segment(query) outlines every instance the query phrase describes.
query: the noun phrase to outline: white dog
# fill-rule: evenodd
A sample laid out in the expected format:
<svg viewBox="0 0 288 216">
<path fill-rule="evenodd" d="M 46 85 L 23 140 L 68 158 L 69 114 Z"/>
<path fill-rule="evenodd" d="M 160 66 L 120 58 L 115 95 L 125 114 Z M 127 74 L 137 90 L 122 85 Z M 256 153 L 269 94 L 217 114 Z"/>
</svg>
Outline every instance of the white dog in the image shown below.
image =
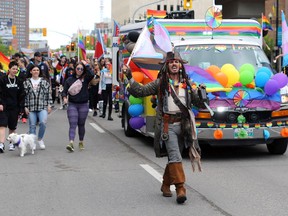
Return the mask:
<svg viewBox="0 0 288 216">
<path fill-rule="evenodd" d="M 13 144 L 13 145 L 18 147 L 20 151 L 20 156 L 23 157 L 29 148 L 31 150 L 31 154 L 35 154 L 34 153 L 36 149 L 36 144 L 37 136 L 33 134 L 22 134 L 12 133 L 7 137 L 7 141 L 8 141 Z"/>
</svg>

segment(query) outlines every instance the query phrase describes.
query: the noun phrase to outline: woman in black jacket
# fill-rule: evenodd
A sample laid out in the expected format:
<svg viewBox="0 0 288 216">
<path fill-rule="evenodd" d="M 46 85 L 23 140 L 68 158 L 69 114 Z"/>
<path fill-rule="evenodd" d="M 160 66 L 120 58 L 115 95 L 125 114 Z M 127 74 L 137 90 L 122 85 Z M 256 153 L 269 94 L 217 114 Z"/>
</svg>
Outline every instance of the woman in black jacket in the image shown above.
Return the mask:
<svg viewBox="0 0 288 216">
<path fill-rule="evenodd" d="M 85 123 L 88 115 L 89 109 L 89 93 L 88 88 L 89 82 L 94 78 L 94 74 L 91 70 L 89 65 L 83 59 L 82 62 L 78 62 L 75 66 L 75 70 L 73 75 L 66 80 L 64 84 L 64 89 L 62 93 L 64 104 L 68 103 L 67 114 L 68 119 L 69 123 L 69 143 L 66 147 L 67 151 L 73 152 L 74 148 L 73 144 L 75 138 L 76 128 L 78 125 L 79 141 L 79 149 L 84 151 L 84 144 L 83 142 L 85 134 Z"/>
</svg>

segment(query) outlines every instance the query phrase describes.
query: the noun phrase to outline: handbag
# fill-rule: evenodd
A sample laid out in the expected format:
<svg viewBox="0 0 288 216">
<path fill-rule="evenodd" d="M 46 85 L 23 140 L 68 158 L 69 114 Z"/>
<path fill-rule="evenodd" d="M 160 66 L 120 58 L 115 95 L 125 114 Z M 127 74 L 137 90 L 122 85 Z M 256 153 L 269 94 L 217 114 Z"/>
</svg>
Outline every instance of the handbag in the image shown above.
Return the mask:
<svg viewBox="0 0 288 216">
<path fill-rule="evenodd" d="M 80 79 L 78 79 L 69 87 L 68 92 L 71 96 L 75 96 L 76 95 L 81 91 L 82 87 L 82 80 Z"/>
</svg>

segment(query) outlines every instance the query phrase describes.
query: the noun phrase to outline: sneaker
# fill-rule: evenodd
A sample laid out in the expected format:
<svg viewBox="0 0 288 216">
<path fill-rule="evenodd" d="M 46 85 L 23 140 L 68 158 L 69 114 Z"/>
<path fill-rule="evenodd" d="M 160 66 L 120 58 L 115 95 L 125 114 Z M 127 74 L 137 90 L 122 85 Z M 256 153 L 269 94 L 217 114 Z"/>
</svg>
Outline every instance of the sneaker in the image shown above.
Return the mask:
<svg viewBox="0 0 288 216">
<path fill-rule="evenodd" d="M 26 118 L 22 118 L 22 123 L 27 123 L 27 119 Z"/>
<path fill-rule="evenodd" d="M 113 121 L 113 119 L 110 115 L 108 118 L 109 121 Z"/>
<path fill-rule="evenodd" d="M 91 109 L 89 109 L 89 112 L 93 112 L 93 110 Z"/>
<path fill-rule="evenodd" d="M 45 149 L 45 145 L 43 140 L 39 140 L 38 143 L 40 147 L 40 149 L 44 150 Z"/>
<path fill-rule="evenodd" d="M 14 151 L 15 149 L 15 148 L 14 144 L 10 143 L 9 146 L 9 151 Z"/>
<path fill-rule="evenodd" d="M 0 153 L 4 153 L 5 147 L 6 146 L 2 143 L 0 143 Z"/>
<path fill-rule="evenodd" d="M 72 143 L 71 143 L 67 145 L 66 148 L 68 151 L 73 152 L 74 152 L 74 148 Z"/>
<path fill-rule="evenodd" d="M 97 116 L 97 111 L 94 111 L 93 116 Z"/>
<path fill-rule="evenodd" d="M 85 149 L 84 146 L 83 142 L 79 142 L 79 148 L 80 150 L 84 150 Z"/>
</svg>

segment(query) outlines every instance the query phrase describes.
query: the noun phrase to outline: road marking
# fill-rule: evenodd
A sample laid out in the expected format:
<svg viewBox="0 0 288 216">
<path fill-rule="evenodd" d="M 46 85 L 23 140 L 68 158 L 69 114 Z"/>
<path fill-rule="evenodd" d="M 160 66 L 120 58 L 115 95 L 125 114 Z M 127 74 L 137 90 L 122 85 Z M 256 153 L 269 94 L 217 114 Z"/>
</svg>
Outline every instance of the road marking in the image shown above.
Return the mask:
<svg viewBox="0 0 288 216">
<path fill-rule="evenodd" d="M 100 133 L 105 133 L 105 132 L 101 127 L 94 123 L 90 123 L 91 126 Z"/>
<path fill-rule="evenodd" d="M 140 164 L 140 166 L 144 169 L 151 175 L 160 182 L 162 183 L 163 179 L 162 175 L 149 165 L 147 164 Z M 170 185 L 170 189 L 171 191 L 175 191 L 175 187 L 173 184 L 172 187 Z"/>
</svg>

